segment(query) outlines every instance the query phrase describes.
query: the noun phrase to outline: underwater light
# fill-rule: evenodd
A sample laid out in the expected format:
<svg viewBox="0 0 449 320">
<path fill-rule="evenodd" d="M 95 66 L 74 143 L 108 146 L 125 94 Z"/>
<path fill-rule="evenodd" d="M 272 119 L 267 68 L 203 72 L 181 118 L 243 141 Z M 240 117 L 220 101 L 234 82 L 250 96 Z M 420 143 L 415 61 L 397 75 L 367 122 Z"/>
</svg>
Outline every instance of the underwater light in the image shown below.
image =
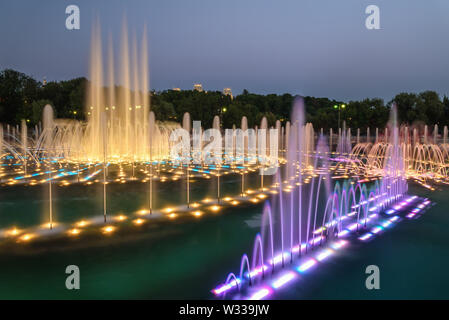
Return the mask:
<svg viewBox="0 0 449 320">
<path fill-rule="evenodd" d="M 321 262 L 322 261 L 329 257 L 330 256 L 334 253 L 334 251 L 328 248 L 326 249 L 325 249 L 316 256 L 317 260 Z"/>
<path fill-rule="evenodd" d="M 144 219 L 139 218 L 137 219 L 136 219 L 132 222 L 136 225 L 140 225 L 144 223 L 145 221 Z"/>
<path fill-rule="evenodd" d="M 212 291 L 215 295 L 219 295 L 226 291 L 230 290 L 231 289 L 241 282 L 241 281 L 238 277 L 237 280 L 233 280 L 230 282 L 226 284 L 224 284 L 220 286 L 215 289 L 212 290 Z"/>
<path fill-rule="evenodd" d="M 214 212 L 218 212 L 221 208 L 220 206 L 216 205 L 213 206 L 212 207 L 211 205 L 210 210 Z"/>
<path fill-rule="evenodd" d="M 140 215 L 148 215 L 146 214 L 150 213 L 150 211 L 145 209 L 142 209 L 138 211 L 137 214 Z"/>
<path fill-rule="evenodd" d="M 348 243 L 348 241 L 344 240 L 340 240 L 335 242 L 330 245 L 334 250 L 337 250 L 347 245 Z"/>
<path fill-rule="evenodd" d="M 365 241 L 371 238 L 372 236 L 373 238 L 373 234 L 369 232 L 359 237 L 359 240 L 364 241 Z"/>
<path fill-rule="evenodd" d="M 22 231 L 20 229 L 14 228 L 13 229 L 6 231 L 6 234 L 10 236 L 15 236 L 21 233 Z"/>
<path fill-rule="evenodd" d="M 50 229 L 56 226 L 57 224 L 54 222 L 50 223 L 49 221 L 48 223 L 46 223 L 42 225 L 41 226 L 41 227 L 46 229 Z"/>
<path fill-rule="evenodd" d="M 123 221 L 127 219 L 128 218 L 124 215 L 120 215 L 116 217 L 116 220 L 121 221 Z"/>
<path fill-rule="evenodd" d="M 263 298 L 264 298 L 270 294 L 270 290 L 267 288 L 263 288 L 261 289 L 248 298 L 248 300 L 259 300 Z"/>
<path fill-rule="evenodd" d="M 340 232 L 339 232 L 337 236 L 340 237 L 344 237 L 350 233 L 350 231 L 346 229 L 344 230 L 343 230 Z"/>
<path fill-rule="evenodd" d="M 310 259 L 308 260 L 299 266 L 297 270 L 301 273 L 306 271 L 312 267 L 317 263 L 316 260 L 312 259 Z"/>
<path fill-rule="evenodd" d="M 112 226 L 107 226 L 102 228 L 102 233 L 105 234 L 109 234 L 115 231 L 116 228 Z"/>
<path fill-rule="evenodd" d="M 172 213 L 167 216 L 171 219 L 175 219 L 177 216 L 177 214 L 173 213 Z"/>
<path fill-rule="evenodd" d="M 371 232 L 374 234 L 376 234 L 382 231 L 384 229 L 380 226 L 375 226 L 377 227 L 372 228 Z"/>
<path fill-rule="evenodd" d="M 18 239 L 21 241 L 28 241 L 35 237 L 35 235 L 30 233 L 26 234 L 25 234 Z"/>
<path fill-rule="evenodd" d="M 68 234 L 74 236 L 80 234 L 81 231 L 79 229 L 75 228 L 71 229 L 68 231 Z"/>
<path fill-rule="evenodd" d="M 261 266 L 255 269 L 249 273 L 249 276 L 252 278 L 260 274 L 262 274 L 262 272 L 267 270 L 269 268 L 265 265 Z"/>
<path fill-rule="evenodd" d="M 277 279 L 273 281 L 272 286 L 275 289 L 277 289 L 281 287 L 292 280 L 296 277 L 295 273 L 291 272 L 287 272 L 289 273 L 285 274 Z"/>
<path fill-rule="evenodd" d="M 395 216 L 391 218 L 390 217 L 389 221 L 394 222 L 400 219 L 399 218 L 398 216 Z"/>
<path fill-rule="evenodd" d="M 89 223 L 87 221 L 83 220 L 80 221 L 75 224 L 79 227 L 83 227 L 88 225 Z"/>
<path fill-rule="evenodd" d="M 192 215 L 196 216 L 194 217 L 198 217 L 202 216 L 203 213 L 200 211 L 195 211 L 191 213 L 193 214 Z"/>
</svg>

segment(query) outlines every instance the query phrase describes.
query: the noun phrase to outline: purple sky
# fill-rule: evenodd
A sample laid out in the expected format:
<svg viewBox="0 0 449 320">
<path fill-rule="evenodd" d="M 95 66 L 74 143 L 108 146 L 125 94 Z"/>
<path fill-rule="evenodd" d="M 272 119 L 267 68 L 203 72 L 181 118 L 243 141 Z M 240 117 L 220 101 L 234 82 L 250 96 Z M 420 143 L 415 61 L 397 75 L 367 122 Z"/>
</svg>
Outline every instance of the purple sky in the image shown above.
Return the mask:
<svg viewBox="0 0 449 320">
<path fill-rule="evenodd" d="M 206 90 L 221 90 L 225 87 L 231 87 L 234 93 L 240 93 L 244 88 L 256 93 L 293 93 L 346 100 L 370 97 L 379 97 L 389 100 L 398 92 L 432 90 L 449 96 L 449 0 L 414 1 L 408 0 L 346 0 L 342 1 L 328 0 L 229 0 L 225 1 L 197 0 L 73 0 L 69 1 L 57 0 L 1 0 L 0 5 L 0 69 L 13 68 L 39 79 L 60 80 L 88 75 L 88 66 L 91 29 L 95 14 L 99 16 L 105 40 L 110 31 L 118 47 L 123 16 L 127 15 L 129 31 L 135 29 L 139 40 L 146 22 L 150 52 L 150 69 L 151 87 L 158 90 L 176 87 L 190 90 L 195 82 L 200 82 Z M 65 27 L 65 7 L 70 4 L 78 5 L 81 12 L 81 30 L 68 31 Z M 365 25 L 365 7 L 371 4 L 380 6 L 380 30 L 366 30 Z"/>
</svg>

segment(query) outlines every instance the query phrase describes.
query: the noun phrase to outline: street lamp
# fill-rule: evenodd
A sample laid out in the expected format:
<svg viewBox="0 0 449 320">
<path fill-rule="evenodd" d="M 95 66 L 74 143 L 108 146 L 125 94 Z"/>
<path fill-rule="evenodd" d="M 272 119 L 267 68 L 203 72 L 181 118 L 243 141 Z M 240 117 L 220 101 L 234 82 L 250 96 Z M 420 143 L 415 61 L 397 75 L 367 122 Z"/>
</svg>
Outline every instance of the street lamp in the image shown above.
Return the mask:
<svg viewBox="0 0 449 320">
<path fill-rule="evenodd" d="M 340 104 L 342 105 L 334 105 L 334 109 L 338 109 L 338 127 L 340 130 L 340 111 L 341 109 L 345 109 L 346 105 L 344 104 Z"/>
</svg>

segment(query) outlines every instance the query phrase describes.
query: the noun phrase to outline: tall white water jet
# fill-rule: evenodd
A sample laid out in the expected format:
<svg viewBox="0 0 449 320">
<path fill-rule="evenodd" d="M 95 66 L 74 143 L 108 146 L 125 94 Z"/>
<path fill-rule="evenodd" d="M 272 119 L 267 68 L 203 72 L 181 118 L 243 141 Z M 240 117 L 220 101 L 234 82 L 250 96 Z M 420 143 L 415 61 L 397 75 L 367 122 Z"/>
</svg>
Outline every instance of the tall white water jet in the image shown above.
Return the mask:
<svg viewBox="0 0 449 320">
<path fill-rule="evenodd" d="M 53 215 L 52 192 L 52 175 L 51 171 L 52 171 L 51 161 L 52 153 L 51 155 L 52 145 L 52 139 L 54 124 L 54 115 L 52 107 L 48 104 L 44 107 L 43 114 L 43 123 L 44 129 L 42 134 L 43 136 L 43 143 L 44 149 L 46 153 L 48 168 L 48 176 L 49 198 L 49 226 L 52 230 L 53 222 Z"/>
<path fill-rule="evenodd" d="M 281 123 L 278 119 L 276 122 L 276 126 L 275 127 L 277 131 L 278 135 L 278 147 L 279 145 L 282 150 L 282 144 Z M 277 157 L 280 155 L 278 154 L 275 156 Z"/>
<path fill-rule="evenodd" d="M 438 129 L 438 125 L 436 123 L 434 126 L 433 136 L 434 135 L 433 143 L 436 144 L 437 144 Z"/>
<path fill-rule="evenodd" d="M 26 121 L 27 120 L 23 119 L 21 121 L 21 142 L 23 158 L 24 175 L 26 176 L 27 174 L 27 134 L 28 136 L 27 129 Z"/>
<path fill-rule="evenodd" d="M 448 133 L 448 127 L 446 126 L 444 126 L 443 133 L 443 144 L 446 144 L 447 143 Z"/>
<path fill-rule="evenodd" d="M 216 173 L 217 179 L 217 201 L 219 204 L 220 200 L 220 165 L 222 164 L 216 164 L 216 168 L 217 174 Z M 213 119 L 213 129 L 221 131 L 220 130 L 220 120 L 219 116 L 215 116 Z"/>
<path fill-rule="evenodd" d="M 367 127 L 367 135 L 366 142 L 369 143 L 370 141 L 370 129 L 371 128 Z"/>
<path fill-rule="evenodd" d="M 414 128 L 413 131 L 413 144 L 416 145 L 419 143 L 419 140 L 417 128 Z"/>
<path fill-rule="evenodd" d="M 376 134 L 375 139 L 375 143 L 378 143 L 378 137 L 379 139 L 378 132 L 379 132 L 377 126 L 376 128 Z"/>
<path fill-rule="evenodd" d="M 189 207 L 190 203 L 190 167 L 190 160 L 187 164 L 186 169 L 186 192 L 187 200 L 186 198 L 187 207 Z M 183 116 L 182 125 L 183 129 L 187 131 L 190 135 L 191 127 L 191 123 L 190 114 L 186 111 Z"/>
<path fill-rule="evenodd" d="M 103 207 L 104 223 L 106 223 L 107 217 L 107 206 L 106 191 L 106 187 L 107 183 L 106 179 L 107 147 L 107 120 L 105 112 L 102 112 L 101 117 L 101 135 L 102 139 L 103 159 Z"/>
<path fill-rule="evenodd" d="M 332 153 L 333 139 L 333 130 L 334 129 L 330 128 L 329 141 L 329 152 Z"/>
<path fill-rule="evenodd" d="M 357 128 L 357 136 L 356 143 L 359 144 L 360 142 L 360 128 Z"/>
<path fill-rule="evenodd" d="M 243 136 L 243 140 L 242 145 L 243 149 L 241 153 L 243 162 L 245 161 L 245 160 L 248 156 L 248 135 L 244 133 L 247 132 L 248 128 L 248 121 L 246 116 L 243 116 L 241 120 L 241 128 Z M 244 166 L 242 166 L 241 173 L 241 195 L 243 196 L 245 192 L 244 193 L 245 187 L 245 170 Z"/>
<path fill-rule="evenodd" d="M 43 113 L 43 131 L 41 135 L 42 137 L 42 143 L 43 151 L 44 149 L 47 153 L 51 152 L 51 148 L 54 125 L 54 114 L 52 106 L 48 104 L 44 106 Z"/>
<path fill-rule="evenodd" d="M 182 128 L 190 133 L 191 127 L 191 121 L 190 114 L 187 112 L 185 112 L 183 116 L 182 124 Z"/>
<path fill-rule="evenodd" d="M 426 144 L 427 144 L 428 136 L 428 127 L 426 124 L 424 127 L 424 133 L 423 140 L 424 138 L 423 143 Z"/>
<path fill-rule="evenodd" d="M 149 187 L 149 208 L 150 214 L 152 214 L 153 202 L 153 138 L 155 135 L 155 117 L 154 112 L 150 111 L 149 116 L 148 125 L 149 135 L 149 154 L 150 166 Z"/>
<path fill-rule="evenodd" d="M 287 121 L 285 128 L 285 142 L 284 144 L 285 148 L 284 148 L 286 152 L 287 153 L 289 145 L 289 138 L 291 130 L 291 125 L 290 121 Z"/>
<path fill-rule="evenodd" d="M 264 171 L 265 169 L 264 164 L 266 160 L 267 154 L 267 136 L 266 132 L 267 132 L 268 125 L 266 117 L 263 117 L 260 124 L 260 130 L 261 128 L 260 134 L 259 132 L 257 136 L 258 142 L 258 155 L 259 159 L 262 163 L 262 167 L 261 169 L 262 171 L 260 175 L 261 179 L 260 181 L 260 185 L 262 192 L 264 189 Z"/>
</svg>

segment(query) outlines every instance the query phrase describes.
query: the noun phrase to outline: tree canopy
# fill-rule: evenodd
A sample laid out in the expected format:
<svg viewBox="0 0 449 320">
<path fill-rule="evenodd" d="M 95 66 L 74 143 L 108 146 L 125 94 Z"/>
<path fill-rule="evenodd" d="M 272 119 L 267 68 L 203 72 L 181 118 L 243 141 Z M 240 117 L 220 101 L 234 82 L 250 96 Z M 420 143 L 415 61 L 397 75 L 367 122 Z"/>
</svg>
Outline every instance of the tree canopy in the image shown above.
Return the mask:
<svg viewBox="0 0 449 320">
<path fill-rule="evenodd" d="M 295 97 L 287 93 L 281 95 L 275 94 L 262 95 L 248 92 L 245 88 L 242 93 L 233 98 L 218 91 L 200 92 L 192 90 L 166 90 L 158 92 L 149 92 L 151 103 L 151 110 L 155 112 L 156 118 L 161 121 L 181 121 L 184 113 L 189 112 L 192 120 L 200 120 L 205 127 L 211 127 L 214 115 L 219 115 L 224 128 L 240 127 L 242 117 L 246 116 L 250 127 L 260 124 L 261 119 L 265 116 L 272 127 L 277 119 L 284 123 L 289 120 L 291 107 Z M 311 122 L 316 129 L 322 128 L 326 130 L 338 128 L 339 112 L 341 124 L 345 120 L 349 128 L 384 127 L 388 120 L 391 106 L 394 101 L 397 105 L 399 122 L 408 124 L 419 123 L 429 124 L 449 125 L 449 98 L 445 96 L 441 99 L 435 91 L 425 91 L 420 93 L 399 93 L 386 105 L 382 99 L 368 99 L 345 102 L 326 98 L 304 97 L 306 108 L 306 121 Z M 86 90 L 88 83 L 87 78 L 78 78 L 66 81 L 49 82 L 45 85 L 29 76 L 11 69 L 6 69 L 0 72 L 0 123 L 18 124 L 23 118 L 31 125 L 37 124 L 41 119 L 43 106 L 48 103 L 53 106 L 57 117 L 84 120 L 86 115 Z"/>
</svg>

